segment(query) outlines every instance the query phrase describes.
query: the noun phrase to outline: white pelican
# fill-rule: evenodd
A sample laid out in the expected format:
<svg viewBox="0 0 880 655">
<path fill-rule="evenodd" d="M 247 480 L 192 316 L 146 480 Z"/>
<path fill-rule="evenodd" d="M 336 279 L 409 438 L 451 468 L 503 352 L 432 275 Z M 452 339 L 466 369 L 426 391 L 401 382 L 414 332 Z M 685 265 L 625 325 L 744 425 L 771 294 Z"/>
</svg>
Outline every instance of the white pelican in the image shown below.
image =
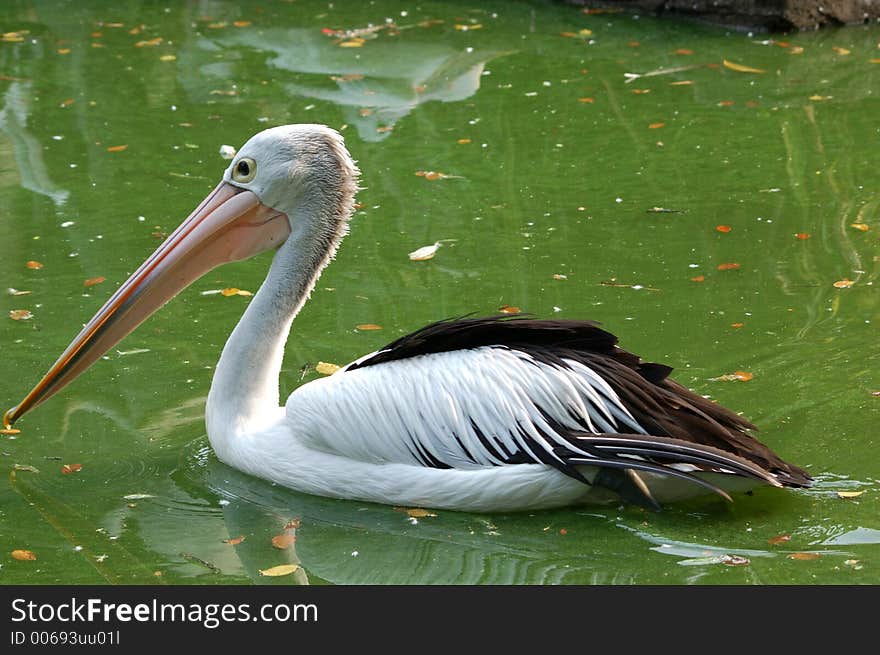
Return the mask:
<svg viewBox="0 0 880 655">
<path fill-rule="evenodd" d="M 349 364 L 333 375 L 299 386 L 280 408 L 278 378 L 291 325 L 342 240 L 352 213 L 359 172 L 339 133 L 322 125 L 287 125 L 264 130 L 248 140 L 231 162 L 218 186 L 107 301 L 24 400 L 3 415 L 6 427 L 61 389 L 183 288 L 218 265 L 276 248 L 269 274 L 228 339 L 216 368 L 206 406 L 207 434 L 218 459 L 245 472 L 306 493 L 391 504 L 475 511 L 529 510 L 619 498 L 649 506 L 709 491 L 723 496 L 759 485 L 809 487 L 810 475 L 783 460 L 747 432 L 754 427 L 739 415 L 690 391 L 669 378 L 669 366 L 645 362 L 616 346 L 617 339 L 591 322 L 504 316 L 439 321 Z"/>
</svg>

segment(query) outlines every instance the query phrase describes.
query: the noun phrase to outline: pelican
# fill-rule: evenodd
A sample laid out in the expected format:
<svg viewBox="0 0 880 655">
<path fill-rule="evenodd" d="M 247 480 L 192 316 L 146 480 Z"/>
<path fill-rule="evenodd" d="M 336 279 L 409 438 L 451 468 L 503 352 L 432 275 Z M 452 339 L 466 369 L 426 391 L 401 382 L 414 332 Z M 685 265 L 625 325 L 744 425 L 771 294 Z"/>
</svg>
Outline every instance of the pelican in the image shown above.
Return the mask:
<svg viewBox="0 0 880 655">
<path fill-rule="evenodd" d="M 291 326 L 347 232 L 360 173 L 338 132 L 323 125 L 300 124 L 270 128 L 251 137 L 232 159 L 219 184 L 99 310 L 25 398 L 4 414 L 5 428 L 63 388 L 181 290 L 216 266 L 275 249 L 269 273 L 226 343 L 215 370 L 205 409 L 207 434 L 217 458 L 236 469 L 308 494 L 389 504 L 471 511 L 531 510 L 592 502 L 630 502 L 653 508 L 690 496 L 715 493 L 725 498 L 757 486 L 806 487 L 812 482 L 808 472 L 783 460 L 748 432 L 755 427 L 741 416 L 673 382 L 668 365 L 646 362 L 617 346 L 617 338 L 591 321 L 539 320 L 522 314 L 438 321 L 346 365 L 334 374 L 300 386 L 279 407 L 279 373 Z"/>
</svg>

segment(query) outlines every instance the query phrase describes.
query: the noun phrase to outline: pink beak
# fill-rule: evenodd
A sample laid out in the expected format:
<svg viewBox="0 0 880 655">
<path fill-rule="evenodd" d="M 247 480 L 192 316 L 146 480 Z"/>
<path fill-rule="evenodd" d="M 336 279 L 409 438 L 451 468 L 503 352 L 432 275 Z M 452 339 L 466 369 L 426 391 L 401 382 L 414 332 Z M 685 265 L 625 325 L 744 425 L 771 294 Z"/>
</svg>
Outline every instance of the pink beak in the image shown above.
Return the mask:
<svg viewBox="0 0 880 655">
<path fill-rule="evenodd" d="M 188 217 L 112 296 L 85 326 L 45 375 L 20 403 L 4 413 L 3 422 L 6 430 L 25 413 L 45 401 L 73 380 L 174 296 L 209 271 L 224 263 L 245 259 L 266 250 L 280 246 L 291 232 L 286 214 L 263 205 L 255 194 L 222 181 Z"/>
</svg>

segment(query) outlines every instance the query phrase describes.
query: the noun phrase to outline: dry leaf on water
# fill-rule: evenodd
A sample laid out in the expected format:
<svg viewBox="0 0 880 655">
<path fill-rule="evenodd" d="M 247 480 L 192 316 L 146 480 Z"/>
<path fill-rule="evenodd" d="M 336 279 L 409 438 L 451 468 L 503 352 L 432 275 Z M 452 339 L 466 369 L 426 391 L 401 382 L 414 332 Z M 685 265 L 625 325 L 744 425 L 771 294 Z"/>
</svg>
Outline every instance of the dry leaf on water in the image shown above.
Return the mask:
<svg viewBox="0 0 880 655">
<path fill-rule="evenodd" d="M 23 549 L 18 549 L 11 551 L 11 556 L 15 559 L 21 561 L 33 561 L 37 559 L 36 555 L 32 551 Z"/>
<path fill-rule="evenodd" d="M 272 537 L 271 542 L 274 548 L 282 550 L 288 548 L 296 541 L 296 536 L 289 534 L 281 534 Z"/>
<path fill-rule="evenodd" d="M 43 264 L 35 260 L 31 260 L 26 262 L 25 266 L 29 269 L 34 270 L 38 270 L 43 268 Z"/>
<path fill-rule="evenodd" d="M 107 151 L 112 153 L 115 152 L 120 152 L 126 150 L 128 147 L 128 145 L 118 145 L 114 146 L 111 146 L 106 149 Z"/>
<path fill-rule="evenodd" d="M 39 471 L 35 466 L 29 465 L 15 464 L 13 468 L 16 471 L 21 471 L 35 473 L 39 473 Z"/>
<path fill-rule="evenodd" d="M 820 553 L 804 552 L 797 552 L 795 553 L 790 553 L 788 556 L 789 559 L 798 560 L 803 560 L 803 561 L 819 559 L 822 555 Z"/>
<path fill-rule="evenodd" d="M 106 277 L 102 276 L 91 278 L 84 281 L 83 285 L 86 287 L 90 287 L 101 283 L 106 281 Z"/>
<path fill-rule="evenodd" d="M 259 570 L 260 575 L 270 577 L 274 577 L 285 576 L 293 573 L 300 567 L 295 564 L 288 564 L 286 565 L 280 565 L 263 570 Z"/>
<path fill-rule="evenodd" d="M 438 241 L 431 245 L 421 247 L 416 250 L 409 253 L 408 254 L 409 259 L 413 261 L 423 261 L 428 260 L 434 257 L 437 251 L 442 244 Z"/>
<path fill-rule="evenodd" d="M 783 543 L 785 543 L 791 540 L 791 535 L 783 534 L 772 537 L 767 540 L 769 544 L 773 545 L 777 545 Z"/>
<path fill-rule="evenodd" d="M 375 324 L 360 324 L 356 326 L 356 330 L 365 331 L 372 331 L 379 330 L 383 329 L 382 326 Z"/>
<path fill-rule="evenodd" d="M 500 312 L 508 314 L 513 314 L 520 313 L 521 309 L 519 307 L 507 305 L 506 304 L 499 308 Z"/>
<path fill-rule="evenodd" d="M 222 542 L 231 545 L 237 545 L 243 542 L 246 538 L 246 536 L 242 535 L 238 537 L 225 539 Z"/>
<path fill-rule="evenodd" d="M 727 263 L 722 263 L 717 266 L 717 270 L 721 271 L 732 270 L 737 270 L 742 266 L 738 263 L 734 262 L 729 262 Z"/>
<path fill-rule="evenodd" d="M 412 508 L 394 507 L 394 510 L 400 512 L 405 513 L 411 518 L 415 518 L 436 517 L 436 514 L 425 509 L 419 508 Z"/>
<path fill-rule="evenodd" d="M 19 321 L 22 320 L 28 320 L 33 318 L 33 314 L 29 310 L 23 309 L 15 309 L 9 311 L 9 317 L 13 320 Z"/>
<path fill-rule="evenodd" d="M 870 225 L 863 223 L 854 223 L 850 226 L 860 231 L 866 232 L 870 229 Z"/>
<path fill-rule="evenodd" d="M 315 369 L 316 371 L 324 375 L 331 375 L 338 371 L 341 367 L 338 365 L 321 361 L 316 364 Z"/>
<path fill-rule="evenodd" d="M 723 233 L 727 233 L 731 232 L 732 228 L 731 226 L 725 225 L 719 225 L 717 226 L 716 227 L 716 231 Z"/>
<path fill-rule="evenodd" d="M 865 491 L 838 491 L 837 496 L 844 499 L 855 498 L 861 496 Z"/>
<path fill-rule="evenodd" d="M 854 281 L 847 279 L 843 279 L 833 283 L 833 286 L 840 289 L 852 287 L 855 283 Z"/>
<path fill-rule="evenodd" d="M 731 62 L 725 59 L 722 63 L 724 67 L 734 71 L 746 73 L 757 73 L 755 74 L 765 73 L 766 71 L 762 69 L 753 68 L 751 67 Z"/>
<path fill-rule="evenodd" d="M 72 464 L 64 464 L 61 469 L 62 474 L 69 474 L 74 473 L 80 471 L 83 467 L 83 465 L 79 463 Z"/>
</svg>

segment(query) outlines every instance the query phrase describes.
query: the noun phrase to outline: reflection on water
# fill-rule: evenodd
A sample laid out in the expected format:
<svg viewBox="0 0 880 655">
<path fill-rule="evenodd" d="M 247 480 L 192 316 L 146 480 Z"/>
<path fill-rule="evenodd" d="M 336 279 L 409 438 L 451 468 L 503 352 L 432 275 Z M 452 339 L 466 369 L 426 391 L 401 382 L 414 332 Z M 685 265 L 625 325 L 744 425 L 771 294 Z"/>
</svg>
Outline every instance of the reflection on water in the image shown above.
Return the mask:
<svg viewBox="0 0 880 655">
<path fill-rule="evenodd" d="M 462 48 L 421 39 L 415 42 L 400 40 L 397 26 L 390 24 L 365 48 L 339 48 L 339 41 L 315 29 L 269 28 L 258 31 L 228 31 L 199 37 L 181 58 L 181 78 L 192 100 L 202 102 L 212 100 L 223 86 L 233 79 L 248 79 L 248 69 L 255 56 L 262 61 L 269 81 L 262 81 L 297 104 L 290 108 L 301 122 L 309 120 L 308 111 L 315 108 L 302 100 L 311 99 L 333 103 L 342 109 L 345 123 L 355 126 L 363 141 L 380 141 L 390 136 L 397 122 L 414 111 L 420 105 L 431 101 L 456 102 L 468 99 L 478 91 L 486 62 L 508 53 L 468 47 Z M 217 61 L 218 53 L 235 53 L 236 57 Z M 425 29 L 411 24 L 410 29 Z"/>
</svg>

